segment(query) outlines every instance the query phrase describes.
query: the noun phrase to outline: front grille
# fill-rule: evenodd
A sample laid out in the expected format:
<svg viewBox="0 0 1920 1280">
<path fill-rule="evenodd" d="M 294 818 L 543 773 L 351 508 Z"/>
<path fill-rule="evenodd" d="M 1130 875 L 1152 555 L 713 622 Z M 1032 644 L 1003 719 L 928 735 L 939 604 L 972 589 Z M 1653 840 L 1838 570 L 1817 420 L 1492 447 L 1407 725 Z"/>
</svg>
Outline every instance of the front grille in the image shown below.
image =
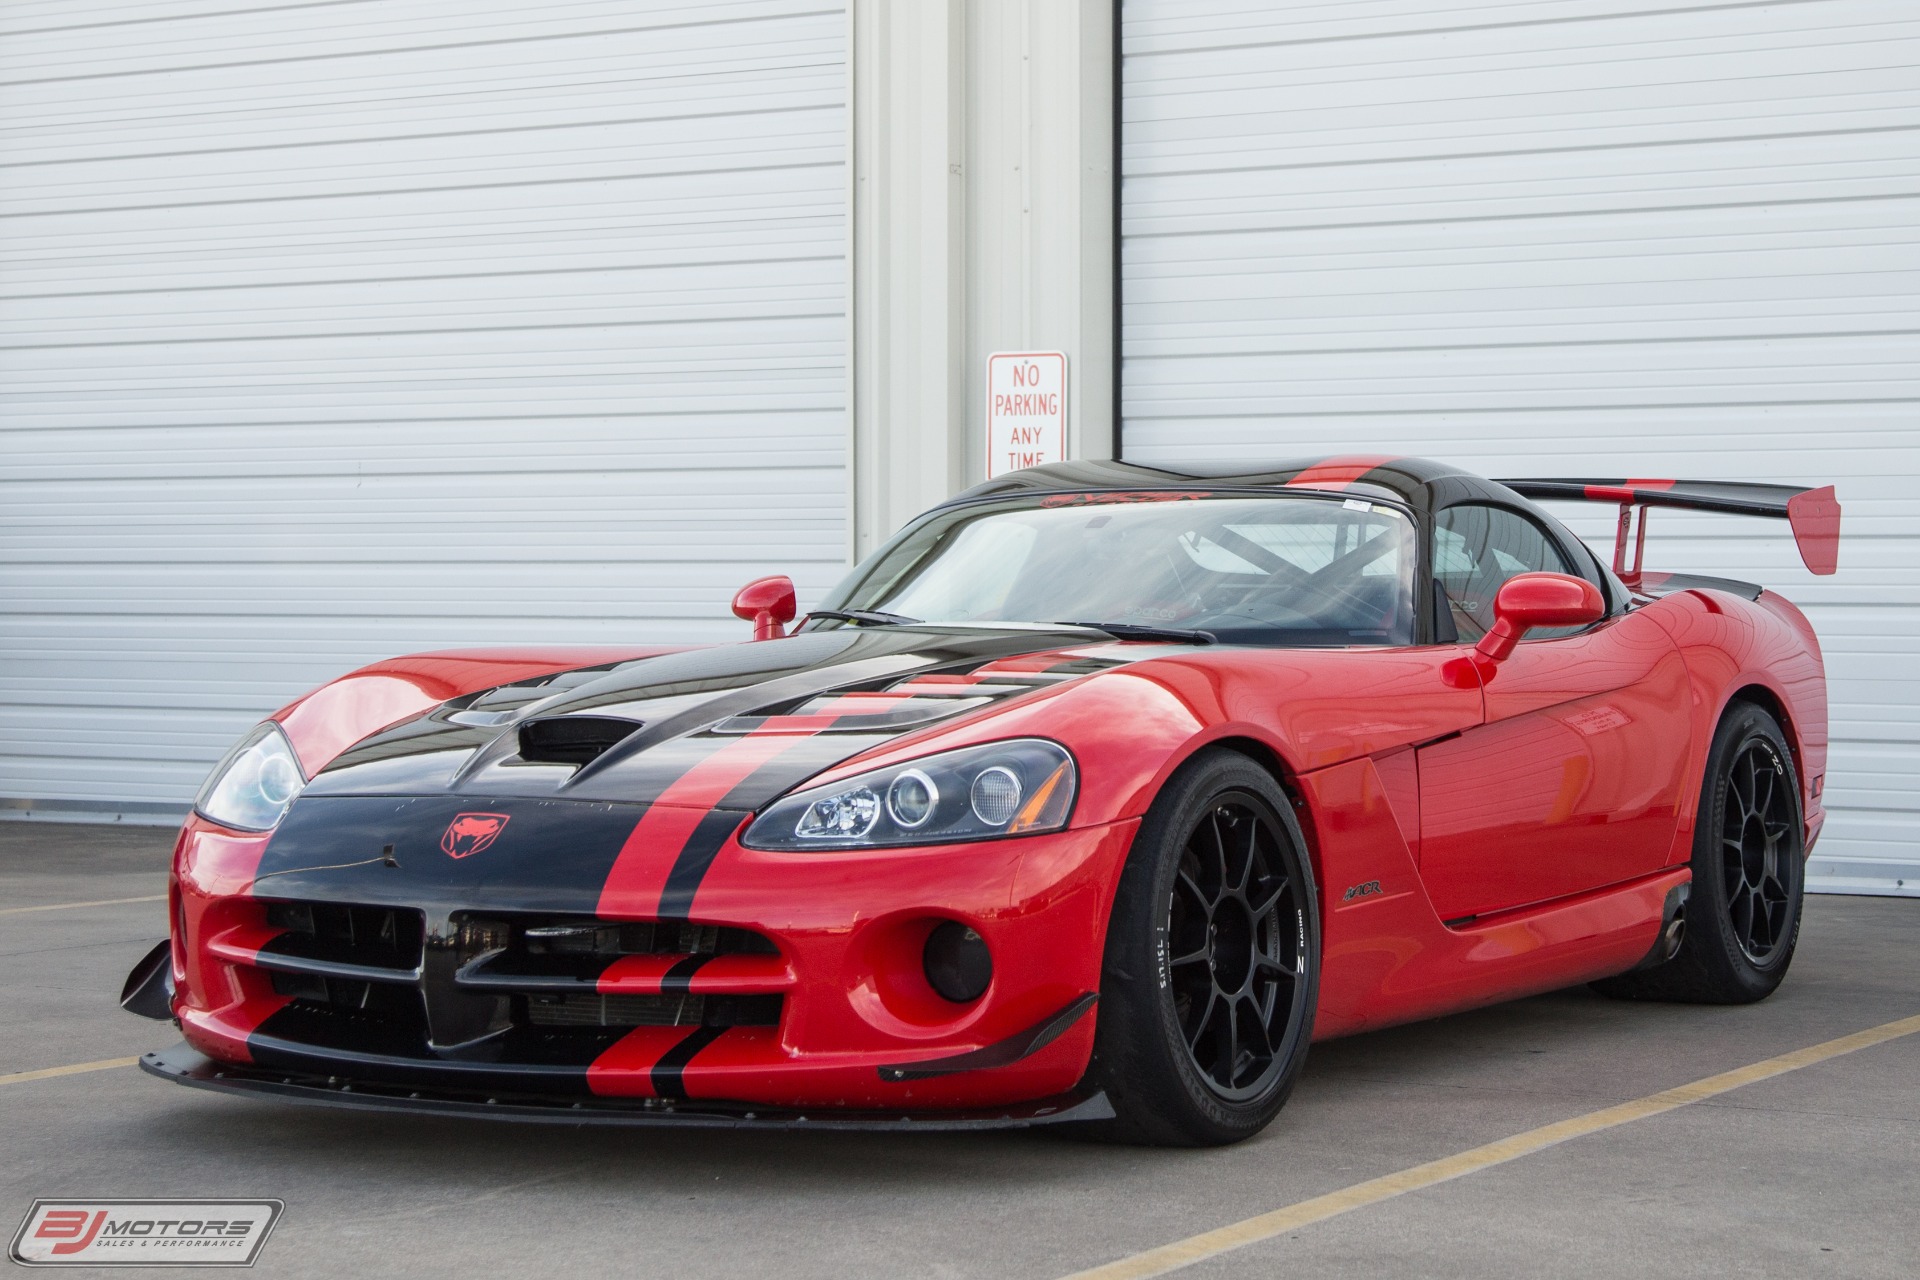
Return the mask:
<svg viewBox="0 0 1920 1280">
<path fill-rule="evenodd" d="M 275 993 L 344 1010 L 360 1010 L 385 1015 L 416 1010 L 419 1003 L 417 991 L 413 986 L 373 981 L 365 981 L 274 970 L 270 975 L 271 985 Z"/>
<path fill-rule="evenodd" d="M 421 966 L 425 931 L 423 913 L 417 910 L 346 904 L 282 901 L 266 902 L 266 924 L 283 931 L 263 948 L 266 954 L 291 962 L 310 961 L 321 965 L 340 965 L 410 974 Z"/>
<path fill-rule="evenodd" d="M 463 975 L 484 973 L 490 987 L 517 977 L 541 981 L 593 982 L 610 963 L 624 956 L 665 956 L 778 955 L 778 948 L 765 936 L 749 930 L 689 922 L 611 922 L 581 916 L 460 916 L 455 945 Z"/>
<path fill-rule="evenodd" d="M 700 1025 L 704 1012 L 704 997 L 690 995 L 656 996 L 621 996 L 536 994 L 527 997 L 528 1018 L 532 1025 L 547 1027 L 624 1027 Z"/>
<path fill-rule="evenodd" d="M 588 1063 L 635 1027 L 777 1027 L 790 974 L 772 940 L 752 930 L 680 921 L 608 921 L 589 916 L 522 913 L 457 913 L 431 930 L 417 909 L 270 900 L 255 919 L 280 931 L 256 951 L 236 945 L 227 959 L 260 969 L 276 994 L 291 998 L 260 1031 L 283 1046 L 423 1061 L 480 1054 L 499 1065 Z M 687 976 L 723 957 L 755 957 L 735 962 L 720 991 L 690 992 Z M 601 992 L 595 986 L 609 970 L 626 976 L 608 981 L 629 989 Z M 635 973 L 660 975 L 632 991 Z M 649 958 L 638 966 L 615 967 L 633 957 Z"/>
<path fill-rule="evenodd" d="M 430 1057 L 428 1024 L 421 992 L 415 985 L 356 982 L 279 972 L 271 975 L 275 992 L 296 997 L 269 1020 L 264 1029 L 276 1037 L 332 1049 L 405 1058 Z"/>
<path fill-rule="evenodd" d="M 629 1028 L 647 1026 L 777 1026 L 782 1006 L 782 996 L 699 996 L 686 994 L 651 996 L 613 995 L 560 995 L 541 993 L 525 997 L 529 1024 L 544 1027 Z"/>
</svg>

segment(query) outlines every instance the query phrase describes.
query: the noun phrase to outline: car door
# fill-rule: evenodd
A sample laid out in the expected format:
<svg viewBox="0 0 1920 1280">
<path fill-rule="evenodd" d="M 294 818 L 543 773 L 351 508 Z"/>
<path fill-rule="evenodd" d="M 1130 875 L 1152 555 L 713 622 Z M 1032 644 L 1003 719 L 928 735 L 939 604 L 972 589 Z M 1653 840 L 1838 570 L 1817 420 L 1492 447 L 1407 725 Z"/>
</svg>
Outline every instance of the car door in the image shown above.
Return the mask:
<svg viewBox="0 0 1920 1280">
<path fill-rule="evenodd" d="M 1453 921 L 1561 898 L 1649 874 L 1665 864 L 1676 830 L 1688 740 L 1685 669 L 1677 649 L 1655 620 L 1633 611 L 1619 611 L 1590 627 L 1534 631 L 1485 676 L 1483 725 L 1420 750 L 1418 757 L 1422 803 L 1420 867 L 1431 898 L 1442 919 Z M 1462 647 L 1478 640 L 1493 620 L 1493 596 L 1505 579 L 1529 570 L 1571 573 L 1601 583 L 1595 563 L 1575 564 L 1569 547 L 1522 510 L 1491 504 L 1465 503 L 1436 513 L 1432 559 L 1441 637 L 1451 628 Z"/>
</svg>

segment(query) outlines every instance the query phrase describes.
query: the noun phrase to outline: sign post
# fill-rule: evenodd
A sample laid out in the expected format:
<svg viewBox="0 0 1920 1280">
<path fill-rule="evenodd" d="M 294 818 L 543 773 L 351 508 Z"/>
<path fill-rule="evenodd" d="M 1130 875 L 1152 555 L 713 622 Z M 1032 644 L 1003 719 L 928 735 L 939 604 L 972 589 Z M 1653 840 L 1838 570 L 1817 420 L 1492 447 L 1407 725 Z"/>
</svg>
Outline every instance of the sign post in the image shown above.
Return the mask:
<svg viewBox="0 0 1920 1280">
<path fill-rule="evenodd" d="M 987 441 L 986 474 L 988 479 L 1021 468 L 1062 461 L 1066 459 L 1066 355 L 1062 352 L 1001 352 L 987 356 Z"/>
</svg>

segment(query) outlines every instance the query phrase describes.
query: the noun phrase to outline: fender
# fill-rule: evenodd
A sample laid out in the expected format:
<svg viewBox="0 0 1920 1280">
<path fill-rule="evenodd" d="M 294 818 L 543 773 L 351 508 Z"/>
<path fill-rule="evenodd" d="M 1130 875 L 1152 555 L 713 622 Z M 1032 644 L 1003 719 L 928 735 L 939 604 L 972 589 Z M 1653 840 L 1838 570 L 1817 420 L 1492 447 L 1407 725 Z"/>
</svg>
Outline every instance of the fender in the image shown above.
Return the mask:
<svg viewBox="0 0 1920 1280">
<path fill-rule="evenodd" d="M 310 778 L 348 747 L 381 730 L 422 713 L 450 699 L 523 680 L 680 651 L 688 646 L 614 647 L 554 647 L 445 650 L 408 655 L 370 664 L 317 688 L 279 709 L 270 718 L 281 726 L 298 757 L 304 774 Z"/>
<path fill-rule="evenodd" d="M 1448 682 L 1443 669 L 1456 652 L 1451 647 L 1407 651 L 1386 662 L 1379 650 L 1181 650 L 1099 673 L 903 738 L 837 766 L 807 784 L 818 785 L 941 750 L 1023 736 L 1045 737 L 1066 746 L 1082 767 L 1072 827 L 1124 832 L 1126 839 L 1101 841 L 1070 867 L 1042 851 L 1024 857 L 1015 876 L 1016 899 L 1052 884 L 1054 893 L 1084 901 L 1088 955 L 1101 956 L 1113 900 L 1137 825 L 1173 773 L 1205 747 L 1223 742 L 1261 748 L 1278 767 L 1280 782 L 1294 798 L 1319 886 L 1322 922 L 1331 922 L 1339 891 L 1357 879 L 1391 878 L 1398 910 L 1413 910 L 1411 918 L 1392 917 L 1391 929 L 1419 928 L 1431 955 L 1472 944 L 1446 932 L 1421 891 L 1403 833 L 1419 826 L 1410 746 L 1481 724 L 1485 707 L 1478 683 Z M 1567 964 L 1595 964 L 1591 940 L 1548 961 L 1525 961 L 1499 990 L 1529 992 L 1569 982 Z M 1342 995 L 1318 1034 L 1331 1035 L 1359 1029 L 1365 1019 L 1349 1011 L 1377 992 L 1386 975 L 1370 973 Z M 1604 929 L 1603 947 L 1617 948 L 1624 969 L 1650 945 L 1636 917 L 1621 938 Z M 1455 995 L 1408 990 L 1391 1020 L 1414 1017 Z M 1354 800 L 1352 778 L 1377 779 L 1374 789 Z M 1470 966 L 1450 973 L 1450 981 L 1481 971 Z M 1115 724 L 1128 726 L 1125 738 L 1115 741 Z M 1610 951 L 1597 961 L 1604 968 L 1615 958 Z M 1354 920 L 1382 920 L 1376 911 Z"/>
<path fill-rule="evenodd" d="M 1714 732 L 1729 703 L 1744 689 L 1763 689 L 1778 713 L 1800 776 L 1807 847 L 1810 851 L 1824 822 L 1823 794 L 1829 742 L 1828 707 L 1823 659 L 1811 625 L 1793 604 L 1773 592 L 1764 592 L 1754 601 L 1714 589 L 1692 588 L 1660 599 L 1645 610 L 1670 633 L 1686 664 L 1693 687 L 1692 706 L 1694 745 L 1689 767 L 1692 778 L 1702 778 Z M 1686 863 L 1690 856 L 1700 800 L 1698 784 L 1685 793 L 1681 819 L 1668 864 Z"/>
<path fill-rule="evenodd" d="M 1449 683 L 1443 672 L 1452 648 L 1414 649 L 1391 654 L 1376 650 L 1262 650 L 1209 648 L 1152 656 L 899 738 L 829 769 L 807 782 L 817 786 L 930 753 L 1027 735 L 1059 741 L 1080 761 L 1080 785 L 1072 826 L 1092 826 L 1142 817 L 1171 774 L 1195 752 L 1215 742 L 1238 739 L 1257 743 L 1272 755 L 1289 778 L 1463 731 L 1482 722 L 1485 708 L 1478 683 Z M 1125 741 L 1116 744 L 1113 726 L 1127 726 Z"/>
</svg>

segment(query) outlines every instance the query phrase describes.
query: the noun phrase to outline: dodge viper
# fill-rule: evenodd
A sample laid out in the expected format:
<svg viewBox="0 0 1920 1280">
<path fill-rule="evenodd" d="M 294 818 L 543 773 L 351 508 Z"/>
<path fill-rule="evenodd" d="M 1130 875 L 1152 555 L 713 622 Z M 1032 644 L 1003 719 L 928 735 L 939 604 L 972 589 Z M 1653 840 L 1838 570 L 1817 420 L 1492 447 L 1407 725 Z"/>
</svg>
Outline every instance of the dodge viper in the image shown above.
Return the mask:
<svg viewBox="0 0 1920 1280">
<path fill-rule="evenodd" d="M 706 648 L 538 648 L 436 652 L 374 663 L 302 697 L 249 732 L 207 779 L 172 853 L 171 935 L 128 976 L 125 1007 L 177 1023 L 185 1042 L 142 1059 L 149 1072 L 194 1087 L 332 1105 L 577 1123 L 955 1128 L 1060 1123 L 1115 1140 L 1199 1146 L 1256 1134 L 1286 1101 L 1312 1042 L 1586 982 L 1615 997 L 1737 1004 L 1765 997 L 1783 979 L 1797 943 L 1805 857 L 1821 829 L 1828 718 L 1820 647 L 1802 612 L 1762 586 L 1643 568 L 1648 513 L 1664 507 L 1786 519 L 1810 571 L 1834 572 L 1841 514 L 1831 488 L 1664 480 L 1486 480 L 1429 460 L 1342 457 L 1284 466 L 1163 468 L 1083 461 L 1018 471 L 977 486 L 914 520 L 801 619 L 786 578 L 751 582 L 733 602 L 755 638 Z M 1536 504 L 1564 500 L 1620 508 L 1612 565 Z"/>
</svg>

